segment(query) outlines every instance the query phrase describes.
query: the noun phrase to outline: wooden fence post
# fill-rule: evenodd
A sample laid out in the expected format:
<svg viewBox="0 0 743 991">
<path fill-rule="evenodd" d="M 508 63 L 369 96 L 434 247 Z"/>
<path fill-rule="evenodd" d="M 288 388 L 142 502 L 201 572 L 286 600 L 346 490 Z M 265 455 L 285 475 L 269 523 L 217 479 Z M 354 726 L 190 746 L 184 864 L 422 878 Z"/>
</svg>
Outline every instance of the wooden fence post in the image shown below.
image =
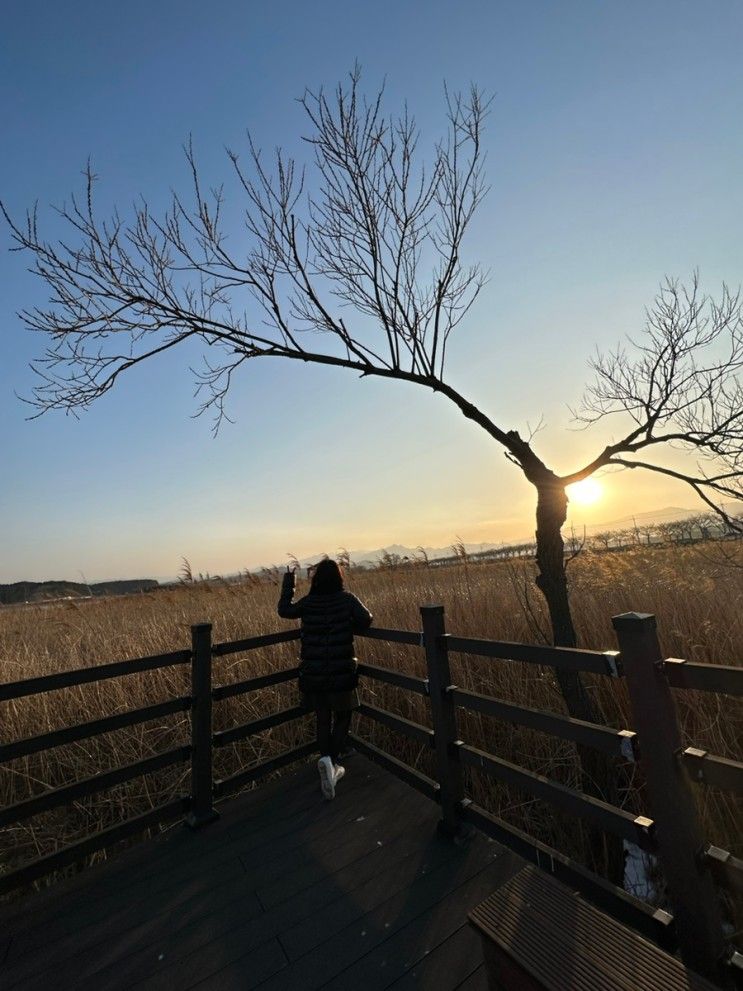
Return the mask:
<svg viewBox="0 0 743 991">
<path fill-rule="evenodd" d="M 628 613 L 613 617 L 612 622 L 618 637 L 622 666 L 627 680 L 634 722 L 647 781 L 649 809 L 656 824 L 659 857 L 675 919 L 682 959 L 691 968 L 706 976 L 719 977 L 725 946 L 718 899 L 711 876 L 702 863 L 703 841 L 693 793 L 680 759 L 682 746 L 673 697 L 662 669 L 662 657 L 657 635 L 655 616 L 647 614 Z"/>
<path fill-rule="evenodd" d="M 442 605 L 425 605 L 420 608 L 427 668 L 434 735 L 436 762 L 442 812 L 442 818 L 439 824 L 440 829 L 448 835 L 455 835 L 461 830 L 459 806 L 464 796 L 462 766 L 452 750 L 457 736 L 455 707 L 451 694 L 446 691 L 451 682 L 448 654 L 445 638 L 444 609 Z"/>
<path fill-rule="evenodd" d="M 198 828 L 219 817 L 213 806 L 212 742 L 212 690 L 211 667 L 212 656 L 211 643 L 212 626 L 209 622 L 191 626 L 192 640 L 192 692 L 191 724 L 192 738 L 191 767 L 191 809 L 185 821 L 192 828 Z"/>
</svg>

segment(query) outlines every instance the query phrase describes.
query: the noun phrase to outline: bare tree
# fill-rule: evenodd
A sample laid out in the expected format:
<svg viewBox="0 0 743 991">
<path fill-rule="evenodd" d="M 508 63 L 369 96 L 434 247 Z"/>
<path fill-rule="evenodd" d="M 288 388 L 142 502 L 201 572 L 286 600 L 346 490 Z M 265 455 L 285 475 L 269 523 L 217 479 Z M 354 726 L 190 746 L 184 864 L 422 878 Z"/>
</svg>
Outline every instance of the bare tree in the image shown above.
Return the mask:
<svg viewBox="0 0 743 991">
<path fill-rule="evenodd" d="M 743 384 L 740 375 L 743 364 L 743 308 L 740 291 L 733 293 L 724 285 L 718 301 L 700 291 L 698 276 L 695 272 L 689 287 L 667 278 L 646 315 L 645 335 L 632 342 L 633 354 L 622 347 L 606 356 L 598 355 L 591 363 L 597 377 L 585 394 L 577 418 L 587 426 L 616 413 L 635 424 L 626 434 L 578 471 L 564 477 L 566 484 L 586 478 L 599 469 L 616 465 L 629 470 L 639 468 L 684 482 L 729 526 L 737 526 L 724 501 L 743 499 Z M 682 470 L 668 463 L 673 450 L 689 453 L 696 462 Z"/>
<path fill-rule="evenodd" d="M 716 514 L 708 513 L 700 513 L 692 518 L 692 523 L 699 535 L 699 539 L 705 541 L 714 539 L 723 532 L 724 524 Z"/>
<path fill-rule="evenodd" d="M 602 552 L 607 552 L 611 549 L 612 545 L 616 538 L 616 535 L 614 531 L 603 531 L 601 532 L 595 533 L 591 536 L 590 543 L 593 549 L 599 550 Z"/>
<path fill-rule="evenodd" d="M 46 350 L 35 366 L 40 381 L 32 400 L 38 414 L 54 409 L 76 414 L 111 389 L 120 376 L 151 358 L 193 339 L 204 345 L 204 367 L 196 374 L 201 412 L 212 410 L 219 425 L 234 376 L 248 359 L 277 358 L 327 365 L 424 387 L 446 398 L 468 419 L 486 431 L 535 488 L 537 583 L 547 603 L 555 645 L 574 646 L 576 635 L 569 606 L 562 527 L 567 514 L 567 486 L 605 468 L 641 469 L 681 480 L 732 526 L 721 500 L 741 497 L 743 398 L 738 377 L 743 353 L 740 297 L 724 288 L 719 302 L 700 294 L 696 277 L 688 290 L 668 280 L 647 315 L 647 331 L 632 347 L 594 358 L 595 379 L 577 415 L 584 426 L 618 415 L 627 432 L 575 471 L 559 476 L 535 450 L 535 431 L 521 434 L 495 422 L 444 379 L 450 336 L 470 310 L 486 280 L 481 267 L 463 265 L 461 245 L 485 192 L 481 135 L 489 104 L 474 86 L 466 96 L 446 93 L 447 135 L 434 147 L 429 167 L 419 164 L 419 130 L 406 109 L 398 118 L 383 115 L 381 90 L 368 102 L 361 93 L 358 68 L 332 93 L 306 91 L 300 101 L 309 121 L 313 180 L 280 150 L 270 165 L 250 139 L 247 166 L 232 151 L 228 154 L 244 198 L 244 238 L 228 237 L 223 187 L 204 190 L 190 141 L 185 150 L 192 186 L 192 202 L 175 193 L 169 208 L 158 218 L 143 200 L 130 217 L 99 218 L 94 203 L 95 175 L 88 164 L 85 195 L 58 210 L 70 236 L 56 244 L 40 237 L 35 209 L 17 224 L 2 207 L 17 249 L 31 253 L 34 271 L 49 287 L 50 305 L 23 312 L 24 323 L 47 338 Z M 596 717 L 578 676 L 559 671 L 560 684 L 570 712 L 584 720 Z M 661 462 L 661 456 L 679 447 L 700 457 L 703 464 L 684 470 Z"/>
</svg>

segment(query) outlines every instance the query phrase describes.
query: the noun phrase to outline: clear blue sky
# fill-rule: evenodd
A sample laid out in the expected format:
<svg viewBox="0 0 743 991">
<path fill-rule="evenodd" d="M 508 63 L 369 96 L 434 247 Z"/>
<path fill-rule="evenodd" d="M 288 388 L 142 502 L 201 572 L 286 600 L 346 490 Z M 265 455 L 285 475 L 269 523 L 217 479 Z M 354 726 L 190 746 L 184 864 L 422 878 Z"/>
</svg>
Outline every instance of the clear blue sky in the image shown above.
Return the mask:
<svg viewBox="0 0 743 991">
<path fill-rule="evenodd" d="M 489 193 L 467 247 L 493 274 L 477 308 L 452 342 L 448 379 L 509 430 L 546 418 L 537 449 L 557 470 L 574 469 L 607 437 L 570 432 L 567 405 L 580 398 L 590 353 L 642 328 L 643 311 L 666 273 L 686 278 L 698 265 L 706 289 L 741 281 L 743 194 L 743 6 L 736 0 L 693 2 L 419 2 L 246 4 L 237 0 L 59 4 L 29 0 L 4 7 L 0 67 L 3 132 L 0 195 L 15 214 L 38 199 L 50 233 L 56 228 L 48 207 L 79 187 L 81 169 L 89 154 L 100 177 L 101 201 L 124 208 L 141 192 L 157 207 L 186 180 L 180 145 L 191 131 L 204 173 L 212 182 L 230 178 L 223 146 L 239 146 L 248 126 L 261 146 L 298 150 L 305 125 L 295 99 L 305 86 L 334 85 L 358 58 L 370 90 L 386 75 L 389 110 L 407 100 L 430 143 L 443 125 L 442 81 L 457 89 L 474 81 L 495 95 L 487 133 Z M 28 365 L 43 343 L 23 329 L 14 311 L 45 301 L 42 285 L 28 275 L 0 231 L 0 410 L 2 433 L 0 580 L 173 575 L 186 555 L 195 569 L 217 573 L 347 546 L 366 549 L 393 543 L 447 545 L 457 533 L 469 541 L 495 541 L 529 534 L 533 528 L 533 492 L 490 440 L 443 401 L 403 384 L 360 381 L 347 372 L 255 362 L 235 382 L 230 411 L 237 422 L 212 439 L 208 420 L 195 420 L 188 355 L 171 354 L 132 374 L 79 421 L 53 413 L 31 423 L 14 393 L 28 394 L 32 383 Z M 634 475 L 607 478 L 604 499 L 574 518 L 592 523 L 667 505 L 694 505 L 687 490 Z M 239 209 L 237 191 L 229 186 L 230 206 Z"/>
</svg>

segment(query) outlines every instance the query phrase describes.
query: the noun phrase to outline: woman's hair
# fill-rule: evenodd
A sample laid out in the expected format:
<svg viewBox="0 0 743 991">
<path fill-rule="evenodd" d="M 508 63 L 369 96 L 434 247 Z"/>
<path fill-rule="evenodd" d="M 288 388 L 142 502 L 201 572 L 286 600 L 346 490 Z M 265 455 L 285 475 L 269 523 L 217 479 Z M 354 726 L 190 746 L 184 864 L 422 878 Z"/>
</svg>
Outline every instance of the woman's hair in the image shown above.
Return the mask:
<svg viewBox="0 0 743 991">
<path fill-rule="evenodd" d="M 310 590 L 310 594 L 329 594 L 343 590 L 343 573 L 337 562 L 331 559 L 324 559 L 317 564 L 314 570 L 311 582 Z"/>
</svg>

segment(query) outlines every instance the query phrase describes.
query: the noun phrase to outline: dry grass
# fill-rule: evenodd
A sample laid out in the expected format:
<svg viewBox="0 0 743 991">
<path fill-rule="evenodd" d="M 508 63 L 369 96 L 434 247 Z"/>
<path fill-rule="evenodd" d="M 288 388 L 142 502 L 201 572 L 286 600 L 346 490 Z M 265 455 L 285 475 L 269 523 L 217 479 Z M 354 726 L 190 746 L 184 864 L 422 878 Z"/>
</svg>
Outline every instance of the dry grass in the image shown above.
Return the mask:
<svg viewBox="0 0 743 991">
<path fill-rule="evenodd" d="M 276 586 L 269 583 L 254 585 L 197 584 L 133 597 L 0 609 L 0 681 L 6 681 L 182 648 L 190 643 L 189 625 L 206 619 L 213 623 L 215 641 L 231 640 L 291 626 L 275 616 Z M 743 569 L 717 563 L 694 547 L 583 555 L 571 564 L 572 602 L 582 645 L 606 650 L 616 647 L 610 616 L 629 610 L 656 613 L 664 655 L 715 663 L 738 664 L 743 657 Z M 371 607 L 376 625 L 417 630 L 420 603 L 443 602 L 448 631 L 492 639 L 535 642 L 547 624 L 541 603 L 531 590 L 532 564 L 466 563 L 451 567 L 350 574 L 349 586 Z M 188 739 L 188 716 L 183 714 L 17 760 L 0 767 L 0 805 L 15 803 L 39 792 L 153 754 Z M 0 832 L 0 869 L 7 870 L 91 832 L 148 809 L 188 789 L 187 768 L 178 766 L 125 784 Z M 25 737 L 189 692 L 187 665 L 0 704 L 3 742 Z M 572 745 L 462 711 L 459 734 L 470 743 L 568 783 L 577 783 L 576 759 Z M 461 686 L 534 707 L 565 711 L 550 670 L 530 665 L 453 656 L 454 680 Z M 743 703 L 728 697 L 682 692 L 676 696 L 684 740 L 720 756 L 743 758 Z M 504 818 L 577 857 L 585 857 L 585 840 L 576 824 L 525 795 L 470 776 L 472 796 Z M 215 772 L 220 778 L 309 738 L 313 728 L 307 719 L 217 752 Z M 743 857 L 742 800 L 717 791 L 698 791 L 707 839 Z M 289 644 L 215 660 L 215 683 L 237 680 L 296 663 L 296 646 Z M 288 684 L 215 704 L 215 725 L 220 729 L 294 703 L 294 686 Z M 357 654 L 367 661 L 424 675 L 422 651 L 377 641 L 359 640 Z M 363 687 L 367 700 L 420 722 L 430 723 L 425 700 L 376 683 Z M 432 774 L 429 753 L 367 720 L 357 723 L 364 736 Z M 608 724 L 632 727 L 623 684 L 596 677 L 591 684 Z M 626 806 L 642 812 L 640 782 L 632 781 L 623 796 Z"/>
</svg>

